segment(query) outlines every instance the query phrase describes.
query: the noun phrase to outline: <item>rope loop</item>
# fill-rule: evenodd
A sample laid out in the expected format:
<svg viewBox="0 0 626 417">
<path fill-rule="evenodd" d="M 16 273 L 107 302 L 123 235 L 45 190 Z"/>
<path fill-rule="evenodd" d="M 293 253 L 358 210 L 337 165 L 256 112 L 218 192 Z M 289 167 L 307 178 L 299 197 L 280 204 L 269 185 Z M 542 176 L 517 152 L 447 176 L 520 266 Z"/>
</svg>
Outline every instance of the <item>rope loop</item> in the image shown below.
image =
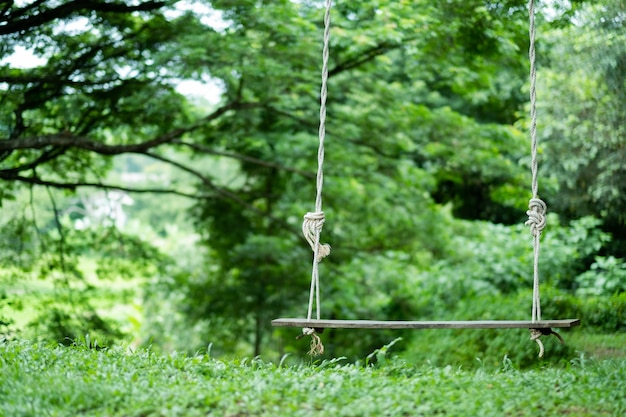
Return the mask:
<svg viewBox="0 0 626 417">
<path fill-rule="evenodd" d="M 330 254 L 331 248 L 329 244 L 320 244 L 319 239 L 325 220 L 324 212 L 319 211 L 317 212 L 309 212 L 304 215 L 304 220 L 302 226 L 302 230 L 305 238 L 314 252 L 316 252 L 316 244 L 317 246 L 317 263 L 321 262 L 321 260 Z"/>
<path fill-rule="evenodd" d="M 540 236 L 542 232 L 546 225 L 546 216 L 547 206 L 545 202 L 538 198 L 532 198 L 529 202 L 529 209 L 526 213 L 529 218 L 525 223 L 525 225 L 530 226 L 531 234 L 535 237 Z"/>
<path fill-rule="evenodd" d="M 542 358 L 544 354 L 544 346 L 540 338 L 543 334 L 540 329 L 530 329 L 530 334 L 531 332 L 530 339 L 531 341 L 535 341 L 538 345 L 540 350 L 538 356 L 540 358 Z"/>
</svg>

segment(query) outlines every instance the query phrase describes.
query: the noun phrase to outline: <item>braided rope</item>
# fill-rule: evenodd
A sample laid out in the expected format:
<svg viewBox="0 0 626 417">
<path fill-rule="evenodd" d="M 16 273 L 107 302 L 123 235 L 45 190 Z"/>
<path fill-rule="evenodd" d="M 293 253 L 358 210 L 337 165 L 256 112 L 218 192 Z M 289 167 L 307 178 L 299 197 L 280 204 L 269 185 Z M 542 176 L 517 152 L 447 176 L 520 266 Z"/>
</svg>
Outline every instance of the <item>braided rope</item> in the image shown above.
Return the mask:
<svg viewBox="0 0 626 417">
<path fill-rule="evenodd" d="M 536 79 L 537 81 L 536 68 L 536 56 L 535 38 L 536 34 L 535 19 L 535 4 L 534 0 L 529 0 L 529 35 L 530 39 L 529 50 L 530 72 L 530 115 L 531 123 L 530 127 L 531 149 L 531 173 L 532 177 L 531 184 L 532 197 L 529 202 L 529 209 L 527 212 L 529 219 L 524 223 L 530 227 L 533 238 L 533 279 L 532 320 L 533 322 L 541 319 L 540 295 L 539 290 L 539 271 L 538 266 L 539 262 L 540 242 L 541 233 L 546 224 L 546 220 L 545 216 L 547 208 L 546 204 L 538 196 L 538 179 L 537 142 Z"/>
<path fill-rule="evenodd" d="M 322 209 L 324 146 L 325 135 L 327 90 L 330 35 L 330 15 L 332 0 L 326 0 L 325 5 L 322 63 L 320 106 L 319 141 L 318 152 L 318 165 L 316 181 L 316 189 L 315 212 L 310 212 L 305 215 L 302 227 L 303 234 L 314 252 L 307 317 L 307 321 L 312 319 L 314 303 L 317 320 L 321 318 L 321 310 L 318 263 L 330 253 L 330 244 L 320 245 L 320 237 L 325 219 Z M 325 350 L 321 340 L 313 328 L 303 328 L 303 335 L 311 335 L 311 348 L 308 354 L 315 356 L 322 354 Z"/>
</svg>

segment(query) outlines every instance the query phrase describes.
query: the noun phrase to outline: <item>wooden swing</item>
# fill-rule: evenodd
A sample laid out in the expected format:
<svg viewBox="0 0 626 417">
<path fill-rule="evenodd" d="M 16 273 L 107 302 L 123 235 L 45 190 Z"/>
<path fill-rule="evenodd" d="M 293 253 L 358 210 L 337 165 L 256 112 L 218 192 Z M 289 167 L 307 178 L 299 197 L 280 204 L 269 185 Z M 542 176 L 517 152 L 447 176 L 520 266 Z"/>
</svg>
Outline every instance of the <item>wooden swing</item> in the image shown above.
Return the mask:
<svg viewBox="0 0 626 417">
<path fill-rule="evenodd" d="M 533 242 L 534 259 L 532 309 L 531 320 L 491 320 L 469 321 L 387 321 L 365 320 L 323 320 L 320 316 L 320 298 L 318 265 L 330 252 L 330 245 L 320 243 L 320 236 L 325 219 L 322 209 L 323 170 L 328 68 L 330 29 L 330 12 L 333 0 L 326 0 L 325 5 L 322 68 L 322 75 L 317 176 L 315 210 L 306 214 L 302 225 L 303 233 L 314 253 L 308 311 L 307 318 L 280 318 L 272 321 L 272 325 L 278 327 L 301 327 L 303 334 L 298 337 L 306 335 L 311 336 L 311 348 L 308 354 L 315 355 L 323 354 L 324 348 L 319 335 L 325 328 L 342 329 L 499 329 L 528 328 L 531 334 L 530 339 L 536 341 L 540 349 L 539 357 L 543 357 L 544 349 L 540 337 L 546 335 L 555 335 L 563 345 L 563 338 L 551 328 L 568 328 L 580 325 L 580 319 L 541 320 L 538 264 L 541 233 L 546 223 L 546 205 L 538 196 L 538 178 L 536 125 L 537 123 L 536 108 L 535 27 L 534 0 L 529 0 L 529 29 L 530 41 L 529 52 L 530 70 L 531 166 L 532 180 L 531 185 L 532 197 L 529 202 L 528 219 L 525 224 L 530 226 Z M 316 308 L 316 319 L 312 318 L 314 301 Z"/>
</svg>

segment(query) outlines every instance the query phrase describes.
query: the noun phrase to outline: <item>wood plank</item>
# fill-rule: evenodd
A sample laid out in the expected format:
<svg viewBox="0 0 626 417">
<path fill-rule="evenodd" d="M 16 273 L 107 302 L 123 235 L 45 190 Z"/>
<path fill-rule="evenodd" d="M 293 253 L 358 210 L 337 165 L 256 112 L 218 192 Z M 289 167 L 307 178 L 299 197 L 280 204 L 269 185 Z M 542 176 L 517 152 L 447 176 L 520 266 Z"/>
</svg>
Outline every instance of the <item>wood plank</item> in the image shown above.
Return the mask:
<svg viewBox="0 0 626 417">
<path fill-rule="evenodd" d="M 309 327 L 319 329 L 327 328 L 354 329 L 496 329 L 519 328 L 566 328 L 580 325 L 580 319 L 545 320 L 537 321 L 491 320 L 469 321 L 386 321 L 364 320 L 308 320 L 304 318 L 280 318 L 272 321 L 272 325 L 278 327 Z"/>
</svg>

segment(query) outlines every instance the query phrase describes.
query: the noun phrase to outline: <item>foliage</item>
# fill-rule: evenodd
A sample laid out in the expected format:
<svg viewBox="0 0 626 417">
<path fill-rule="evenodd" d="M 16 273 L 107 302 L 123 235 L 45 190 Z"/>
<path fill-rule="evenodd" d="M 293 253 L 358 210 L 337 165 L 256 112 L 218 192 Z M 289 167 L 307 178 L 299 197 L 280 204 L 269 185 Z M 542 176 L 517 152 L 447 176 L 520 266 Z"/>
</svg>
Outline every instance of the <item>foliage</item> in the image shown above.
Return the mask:
<svg viewBox="0 0 626 417">
<path fill-rule="evenodd" d="M 590 330 L 609 334 L 619 332 L 623 332 L 626 328 L 626 296 L 624 293 L 608 296 L 587 296 L 583 297 L 564 294 L 550 289 L 547 293 L 550 301 L 544 310 L 548 317 L 580 317 L 585 326 L 590 326 Z"/>
<path fill-rule="evenodd" d="M 3 399 L 0 410 L 7 417 L 46 413 L 56 415 L 88 414 L 94 416 L 116 415 L 139 416 L 231 416 L 240 415 L 273 416 L 335 415 L 340 416 L 379 416 L 447 414 L 462 416 L 499 416 L 509 414 L 532 416 L 539 414 L 584 416 L 591 415 L 622 415 L 626 408 L 623 395 L 626 378 L 626 365 L 623 360 L 592 361 L 583 356 L 562 367 L 546 366 L 542 369 L 519 371 L 506 359 L 495 369 L 464 370 L 450 366 L 438 368 L 427 365 L 412 366 L 398 359 L 389 359 L 385 365 L 376 367 L 342 363 L 339 359 L 308 365 L 280 366 L 260 360 L 222 361 L 201 353 L 191 356 L 176 354 L 164 357 L 149 351 L 125 352 L 119 349 L 97 351 L 80 345 L 71 348 L 12 343 L 0 345 L 0 393 Z"/>
<path fill-rule="evenodd" d="M 449 253 L 440 261 L 433 261 L 431 253 L 426 250 L 411 257 L 400 251 L 390 251 L 366 257 L 353 256 L 350 262 L 339 266 L 324 261 L 320 267 L 324 281 L 322 288 L 322 317 L 334 318 L 405 320 L 440 320 L 529 319 L 532 282 L 532 251 L 530 234 L 526 227 L 460 221 L 449 218 L 440 224 L 442 239 L 448 232 L 446 248 Z M 201 273 L 195 272 L 192 282 L 186 273 L 162 287 L 155 300 L 167 299 L 172 302 L 156 302 L 157 308 L 145 314 L 159 324 L 147 338 L 156 345 L 164 337 L 170 340 L 164 344 L 176 350 L 194 351 L 212 342 L 215 353 L 240 354 L 241 348 L 235 340 L 254 342 L 246 332 L 245 315 L 235 307 L 247 304 L 247 300 L 236 300 L 243 292 L 231 281 L 221 282 L 219 288 L 209 291 Z M 548 295 L 543 297 L 545 318 L 579 317 L 585 325 L 605 332 L 620 331 L 624 319 L 621 298 L 578 298 L 573 293 L 582 289 L 578 286 L 580 272 L 585 270 L 585 260 L 606 242 L 608 235 L 596 229 L 598 222 L 589 218 L 581 219 L 566 227 L 559 225 L 557 217 L 551 214 L 542 247 L 543 259 L 540 263 L 541 283 Z M 494 343 L 488 343 L 481 332 L 459 332 L 442 336 L 435 332 L 427 339 L 417 332 L 375 331 L 359 332 L 357 344 L 352 331 L 327 330 L 323 336 L 328 357 L 343 356 L 353 359 L 362 358 L 398 333 L 408 342 L 399 348 L 413 353 L 427 348 L 436 363 L 445 363 L 453 357 L 446 354 L 452 348 L 460 350 L 454 360 L 467 365 L 472 363 L 479 351 L 498 359 L 506 353 L 518 367 L 534 362 L 535 349 L 523 349 L 514 354 L 515 345 L 507 331 L 500 332 Z M 280 356 L 285 353 L 304 356 L 306 342 L 296 342 L 294 329 L 275 329 L 272 336 L 280 342 L 267 344 L 269 353 Z M 213 301 L 202 303 L 212 309 L 204 311 L 190 324 L 172 311 L 193 312 L 193 302 L 204 299 Z M 303 285 L 295 308 L 286 311 L 289 316 L 304 316 L 309 289 Z M 258 302 L 261 307 L 280 299 L 285 292 L 281 287 Z M 277 250 L 266 241 L 268 252 L 264 261 L 287 251 Z M 555 347 L 554 356 L 572 357 L 574 351 Z M 249 270 L 257 274 L 263 269 L 250 265 Z M 270 315 L 261 325 L 268 329 Z M 439 344 L 441 349 L 431 350 L 432 344 Z M 174 338 L 177 329 L 187 328 Z M 230 312 L 231 316 L 220 316 L 220 312 Z M 161 332 L 162 325 L 171 330 Z"/>
<path fill-rule="evenodd" d="M 577 24 L 550 33 L 547 57 L 550 63 L 540 71 L 540 89 L 549 93 L 542 95 L 540 109 L 545 118 L 541 127 L 541 140 L 545 145 L 545 172 L 558 182 L 559 189 L 549 197 L 556 210 L 570 218 L 593 214 L 604 221 L 604 228 L 614 234 L 617 239 L 610 249 L 612 255 L 624 257 L 623 240 L 626 234 L 625 199 L 624 182 L 616 179 L 624 177 L 624 167 L 626 135 L 623 109 L 626 102 L 626 54 L 625 20 L 623 13 L 625 3 L 621 0 L 610 0 L 588 5 L 581 10 Z"/>
<path fill-rule="evenodd" d="M 607 257 L 596 257 L 590 269 L 577 277 L 578 293 L 583 296 L 588 294 L 603 295 L 621 294 L 626 293 L 626 263 L 621 259 L 617 259 L 612 256 Z"/>
<path fill-rule="evenodd" d="M 21 214 L 1 225 L 7 244 L 0 247 L 1 282 L 3 289 L 2 315 L 7 315 L 6 324 L 13 322 L 15 313 L 27 318 L 20 320 L 21 337 L 56 341 L 67 345 L 88 332 L 99 339 L 101 346 L 112 343 L 124 336 L 124 331 L 119 324 L 103 306 L 107 298 L 119 297 L 113 304 L 128 303 L 128 294 L 114 290 L 119 280 L 129 280 L 156 273 L 168 260 L 157 249 L 136 236 L 125 234 L 114 226 L 94 226 L 87 228 L 76 228 L 72 199 L 52 192 L 48 198 L 56 211 L 49 213 L 31 196 L 28 202 L 23 201 L 23 195 L 7 206 Z"/>
<path fill-rule="evenodd" d="M 527 330 L 438 330 L 411 334 L 402 354 L 413 362 L 418 361 L 427 361 L 437 366 L 453 364 L 469 368 L 478 366 L 499 364 L 505 355 L 515 366 L 521 368 L 532 367 L 537 361 L 537 348 L 529 339 Z M 580 328 L 558 330 L 565 340 L 565 345 L 560 345 L 555 338 L 543 338 L 549 360 L 572 360 L 580 354 L 580 348 L 570 340 L 580 333 L 614 334 L 625 330 L 626 326 L 626 298 L 623 294 L 610 297 L 587 297 L 583 299 L 545 285 L 541 294 L 542 317 L 547 319 L 566 318 L 579 318 L 582 324 Z M 506 296 L 480 295 L 458 300 L 452 309 L 438 311 L 437 319 L 446 320 L 529 320 L 531 308 L 531 290 L 525 290 Z"/>
<path fill-rule="evenodd" d="M 9 317 L 2 314 L 0 317 L 0 337 L 5 338 L 12 334 L 13 329 L 11 327 L 15 322 Z M 11 307 L 15 308 L 14 304 L 17 303 L 9 301 L 6 293 L 3 289 L 0 293 L 0 311 L 5 311 L 6 307 Z"/>
<path fill-rule="evenodd" d="M 107 2 L 76 0 L 64 5 L 54 1 L 8 4 L 0 12 L 1 59 L 23 48 L 41 60 L 30 68 L 5 59 L 0 62 L 0 200 L 15 215 L 2 220 L 7 239 L 0 246 L 0 261 L 10 303 L 18 299 L 16 285 L 41 277 L 53 294 L 40 297 L 56 304 L 42 313 L 39 329 L 55 330 L 55 340 L 75 339 L 88 330 L 116 333 L 98 312 L 103 280 L 148 280 L 141 312 L 146 318 L 140 339 L 167 349 L 194 350 L 214 341 L 218 354 L 297 352 L 301 344 L 291 341 L 275 346 L 283 331 L 270 331 L 268 321 L 277 315 L 302 315 L 306 304 L 311 253 L 299 234 L 300 220 L 314 198 L 318 122 L 322 2 L 314 1 L 175 1 Z M 369 0 L 337 3 L 333 9 L 324 193 L 326 221 L 323 237 L 334 249 L 322 266 L 324 316 L 390 319 L 437 317 L 468 312 L 459 301 L 515 295 L 528 286 L 531 261 L 527 235 L 521 226 L 529 187 L 525 118 L 527 67 L 527 11 L 519 1 L 454 0 L 417 2 Z M 616 0 L 608 0 L 597 6 L 554 7 L 552 16 L 539 16 L 540 31 L 549 42 L 541 43 L 545 89 L 556 92 L 544 102 L 550 110 L 541 139 L 550 177 L 546 193 L 563 216 L 551 216 L 540 270 L 545 282 L 563 292 L 622 291 L 620 239 L 620 135 L 620 72 L 621 18 Z M 95 188 L 106 197 L 114 192 L 133 193 L 132 222 L 123 230 L 110 215 L 101 222 L 85 213 L 93 194 L 83 192 Z M 328 352 L 361 359 L 393 337 L 387 333 L 361 335 L 358 347 L 347 333 L 329 332 Z M 215 96 L 199 100 L 183 96 L 176 86 L 190 80 L 215 86 Z M 578 57 L 578 47 L 589 55 L 585 67 L 560 55 Z M 552 100 L 573 104 L 571 121 Z M 587 34 L 578 22 L 605 22 Z M 587 185 L 583 205 L 577 201 L 580 183 Z M 594 262 L 602 284 L 586 271 Z M 120 175 L 121 167 L 137 175 L 138 181 Z M 590 96 L 600 104 L 591 109 L 584 106 Z M 598 34 L 609 36 L 612 43 L 604 45 Z M 615 19 L 596 20 L 598 12 Z"/>
<path fill-rule="evenodd" d="M 451 254 L 429 267 L 415 268 L 415 261 L 397 254 L 387 253 L 385 257 L 370 258 L 349 264 L 327 286 L 332 292 L 324 294 L 323 312 L 327 318 L 347 318 L 401 320 L 449 320 L 528 319 L 530 315 L 532 280 L 532 254 L 530 233 L 524 226 L 505 226 L 486 223 L 451 221 L 448 226 L 454 236 L 446 245 Z M 585 326 L 601 332 L 622 331 L 625 322 L 623 294 L 612 297 L 581 297 L 580 272 L 585 270 L 585 260 L 606 242 L 608 235 L 596 229 L 597 222 L 589 218 L 580 219 L 567 227 L 559 226 L 557 216 L 551 215 L 542 246 L 540 269 L 544 318 L 580 318 Z M 505 355 L 517 366 L 523 367 L 533 363 L 536 352 L 533 345 L 528 348 L 527 334 L 505 331 L 487 331 L 395 332 L 391 331 L 361 332 L 355 345 L 353 333 L 348 331 L 329 331 L 323 335 L 330 356 L 364 357 L 368 352 L 398 334 L 407 341 L 399 349 L 405 354 L 416 358 L 424 355 L 435 364 L 456 363 L 471 366 L 479 355 L 498 361 Z M 555 344 L 550 355 L 569 359 L 576 355 L 575 350 Z M 301 345 L 286 351 L 297 353 L 306 351 Z M 279 335 L 287 339 L 292 332 L 279 331 Z"/>
<path fill-rule="evenodd" d="M 456 235 L 452 242 L 451 255 L 436 264 L 432 271 L 427 271 L 424 281 L 443 286 L 443 291 L 456 285 L 466 288 L 469 297 L 472 293 L 491 292 L 507 293 L 530 287 L 532 283 L 532 267 L 533 263 L 532 242 L 528 228 L 523 225 L 507 226 L 485 223 L 467 222 L 457 224 Z M 577 289 L 576 278 L 580 272 L 585 270 L 589 257 L 598 252 L 612 238 L 608 234 L 598 230 L 599 221 L 589 217 L 578 219 L 565 226 L 561 224 L 557 215 L 549 214 L 541 245 L 540 274 L 542 283 L 551 284 L 564 290 L 571 291 Z M 455 294 L 458 298 L 465 294 Z"/>
</svg>

